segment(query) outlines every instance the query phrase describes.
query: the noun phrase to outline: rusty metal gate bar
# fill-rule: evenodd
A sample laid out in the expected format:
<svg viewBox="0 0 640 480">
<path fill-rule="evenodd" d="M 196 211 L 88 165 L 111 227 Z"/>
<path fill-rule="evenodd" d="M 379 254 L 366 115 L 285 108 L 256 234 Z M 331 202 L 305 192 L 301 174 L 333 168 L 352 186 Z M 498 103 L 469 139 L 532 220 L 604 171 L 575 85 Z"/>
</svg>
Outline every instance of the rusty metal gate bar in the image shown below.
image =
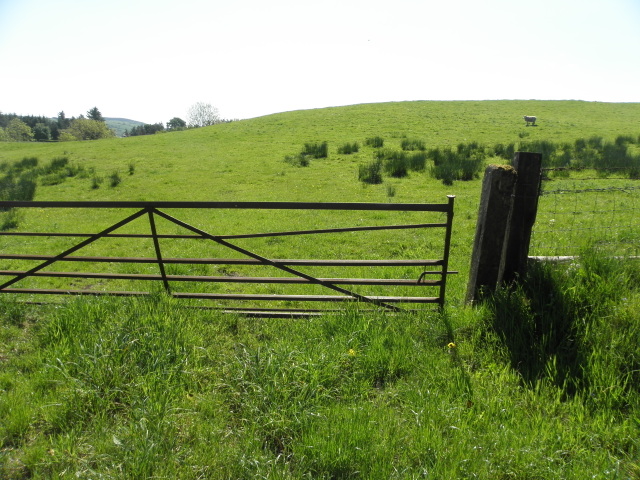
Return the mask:
<svg viewBox="0 0 640 480">
<path fill-rule="evenodd" d="M 449 252 L 452 228 L 454 196 L 449 196 L 446 204 L 319 203 L 281 202 L 0 202 L 0 208 L 6 209 L 19 207 L 58 208 L 142 208 L 139 211 L 96 234 L 45 232 L 0 232 L 0 236 L 58 236 L 87 238 L 85 240 L 57 255 L 26 255 L 2 253 L 0 259 L 42 260 L 42 264 L 23 272 L 1 270 L 0 275 L 16 275 L 0 286 L 0 292 L 13 293 L 102 295 L 146 295 L 148 292 L 110 292 L 75 290 L 31 289 L 7 288 L 26 277 L 88 278 L 139 280 L 161 280 L 167 292 L 177 298 L 192 298 L 249 300 L 308 301 L 321 302 L 356 301 L 367 302 L 392 311 L 402 311 L 394 303 L 435 303 L 443 307 L 447 275 L 453 273 L 448 271 Z M 445 234 L 442 260 L 341 260 L 269 259 L 231 243 L 227 240 L 237 239 L 347 232 L 404 229 L 429 228 L 434 227 L 445 228 Z M 158 208 L 223 209 L 335 210 L 404 211 L 442 212 L 446 214 L 446 222 L 403 225 L 389 225 L 229 235 L 212 235 L 163 212 Z M 316 284 L 344 295 L 288 295 L 181 293 L 171 292 L 169 281 L 256 283 Z M 437 266 L 440 270 L 424 271 L 417 280 L 380 279 L 319 278 L 304 273 L 291 266 Z M 184 275 L 166 275 L 164 264 L 206 264 L 267 265 L 291 274 L 296 277 L 238 277 L 234 278 Z M 235 259 L 163 258 L 158 239 L 187 239 L 210 240 L 251 258 Z M 75 256 L 70 255 L 101 238 L 152 238 L 156 258 Z M 55 262 L 83 262 L 154 263 L 159 266 L 160 275 L 93 273 L 79 272 L 39 272 Z M 439 297 L 386 297 L 362 295 L 336 285 L 428 285 L 439 287 Z M 111 233 L 147 213 L 152 235 Z M 194 233 L 193 235 L 158 235 L 154 219 L 156 215 Z M 441 280 L 424 280 L 425 275 L 439 275 Z M 290 312 L 321 311 L 291 308 L 283 311 Z M 281 311 L 280 309 L 264 308 L 265 312 Z M 245 309 L 229 308 L 238 311 Z"/>
</svg>

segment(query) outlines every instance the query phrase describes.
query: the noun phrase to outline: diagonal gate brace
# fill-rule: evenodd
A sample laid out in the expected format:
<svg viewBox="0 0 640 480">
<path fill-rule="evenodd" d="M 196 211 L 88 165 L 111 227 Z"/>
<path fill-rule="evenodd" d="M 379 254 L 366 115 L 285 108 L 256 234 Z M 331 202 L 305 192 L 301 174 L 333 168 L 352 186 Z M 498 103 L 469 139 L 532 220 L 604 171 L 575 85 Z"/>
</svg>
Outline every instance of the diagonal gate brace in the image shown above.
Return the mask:
<svg viewBox="0 0 640 480">
<path fill-rule="evenodd" d="M 354 298 L 360 301 L 374 304 L 396 312 L 402 311 L 402 309 L 374 298 L 367 297 L 337 286 L 333 284 L 309 275 L 289 267 L 279 262 L 268 259 L 243 248 L 233 244 L 219 237 L 206 232 L 190 225 L 163 212 L 151 207 L 152 212 L 169 221 L 226 247 L 257 260 L 263 264 L 274 267 L 286 272 L 305 279 L 313 283 Z"/>
<path fill-rule="evenodd" d="M 0 286 L 0 291 L 21 280 L 39 271 L 88 245 L 136 219 L 149 211 L 149 208 L 144 208 L 106 229 L 88 238 L 74 246 L 34 267 L 27 271 L 23 272 L 1 285 Z"/>
</svg>

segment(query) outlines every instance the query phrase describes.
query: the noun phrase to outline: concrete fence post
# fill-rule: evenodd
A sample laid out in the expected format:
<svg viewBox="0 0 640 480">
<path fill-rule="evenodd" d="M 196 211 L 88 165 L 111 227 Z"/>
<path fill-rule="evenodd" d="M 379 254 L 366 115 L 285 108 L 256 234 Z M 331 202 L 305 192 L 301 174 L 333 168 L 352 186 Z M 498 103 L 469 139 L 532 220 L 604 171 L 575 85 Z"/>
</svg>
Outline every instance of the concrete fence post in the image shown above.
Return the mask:
<svg viewBox="0 0 640 480">
<path fill-rule="evenodd" d="M 486 168 L 483 180 L 476 231 L 473 249 L 466 300 L 472 302 L 480 299 L 484 291 L 493 290 L 502 282 L 504 272 L 506 248 L 508 238 L 517 176 L 516 171 L 513 167 L 505 165 L 490 165 Z"/>
</svg>

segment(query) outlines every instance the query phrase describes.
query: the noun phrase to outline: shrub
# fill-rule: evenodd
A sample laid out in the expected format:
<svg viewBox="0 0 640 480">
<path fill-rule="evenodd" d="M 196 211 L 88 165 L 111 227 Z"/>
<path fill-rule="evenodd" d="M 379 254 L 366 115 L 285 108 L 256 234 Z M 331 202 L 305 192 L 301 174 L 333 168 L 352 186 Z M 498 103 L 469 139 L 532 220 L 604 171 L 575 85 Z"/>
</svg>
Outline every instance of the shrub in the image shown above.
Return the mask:
<svg viewBox="0 0 640 480">
<path fill-rule="evenodd" d="M 95 174 L 92 178 L 92 182 L 91 187 L 93 189 L 98 189 L 102 183 L 103 182 L 103 178 L 96 175 Z"/>
<path fill-rule="evenodd" d="M 121 183 L 121 177 L 120 177 L 118 172 L 116 171 L 114 171 L 109 177 L 110 183 L 110 187 L 115 187 Z"/>
<path fill-rule="evenodd" d="M 51 186 L 63 183 L 66 180 L 67 176 L 64 172 L 51 172 L 40 177 L 40 184 L 43 186 Z"/>
<path fill-rule="evenodd" d="M 409 169 L 413 171 L 424 171 L 426 166 L 427 154 L 426 152 L 416 152 L 408 157 Z"/>
<path fill-rule="evenodd" d="M 460 173 L 459 179 L 463 181 L 469 181 L 479 177 L 480 172 L 484 163 L 484 156 L 481 152 L 476 152 L 468 157 L 459 159 L 459 163 Z"/>
<path fill-rule="evenodd" d="M 556 146 L 553 142 L 541 140 L 541 141 L 520 142 L 520 151 L 526 152 L 541 153 L 544 167 L 549 166 L 549 162 L 555 151 Z"/>
<path fill-rule="evenodd" d="M 359 145 L 356 141 L 355 143 L 346 143 L 341 146 L 337 150 L 339 154 L 348 154 L 357 153 L 359 150 Z"/>
<path fill-rule="evenodd" d="M 484 150 L 479 147 L 472 144 L 470 147 L 464 146 L 458 147 L 456 152 L 450 149 L 439 150 L 439 149 L 429 150 L 428 156 L 434 160 L 434 165 L 431 170 L 431 174 L 434 178 L 442 180 L 445 185 L 450 185 L 456 180 L 462 180 L 467 181 L 478 177 L 484 163 L 485 157 Z"/>
<path fill-rule="evenodd" d="M 452 185 L 457 178 L 457 167 L 453 163 L 449 162 L 443 162 L 438 165 L 434 165 L 431 172 L 432 176 L 437 179 L 442 180 L 444 185 Z"/>
<path fill-rule="evenodd" d="M 511 143 L 507 145 L 499 144 L 494 145 L 493 150 L 495 155 L 506 160 L 512 160 L 515 152 L 515 143 Z"/>
<path fill-rule="evenodd" d="M 310 156 L 314 158 L 324 158 L 328 157 L 328 145 L 326 141 L 321 143 L 305 143 L 304 148 L 301 154 L 305 156 Z"/>
<path fill-rule="evenodd" d="M 424 141 L 415 139 L 402 139 L 401 146 L 402 150 L 407 151 L 415 151 L 413 150 L 425 151 L 426 147 Z"/>
<path fill-rule="evenodd" d="M 378 184 L 382 183 L 382 161 L 379 159 L 374 159 L 372 162 L 359 166 L 358 175 L 358 179 L 364 183 L 373 184 Z"/>
<path fill-rule="evenodd" d="M 370 146 L 376 148 L 382 148 L 384 145 L 384 139 L 378 136 L 374 137 L 366 138 L 365 143 L 366 146 Z"/>
<path fill-rule="evenodd" d="M 408 175 L 408 160 L 406 154 L 403 152 L 393 152 L 385 157 L 384 162 L 384 168 L 385 172 L 391 176 L 396 178 L 400 178 L 404 177 Z"/>
<path fill-rule="evenodd" d="M 305 167 L 309 166 L 310 161 L 308 156 L 303 154 L 299 154 L 297 155 L 289 156 L 285 156 L 285 157 L 284 161 L 294 166 L 299 167 Z"/>
<path fill-rule="evenodd" d="M 69 159 L 66 157 L 58 157 L 53 159 L 52 159 L 50 163 L 50 169 L 53 170 L 58 170 L 68 165 Z"/>
<path fill-rule="evenodd" d="M 395 186 L 391 184 L 387 184 L 386 187 L 386 193 L 389 198 L 395 197 L 396 191 L 396 190 Z"/>
</svg>

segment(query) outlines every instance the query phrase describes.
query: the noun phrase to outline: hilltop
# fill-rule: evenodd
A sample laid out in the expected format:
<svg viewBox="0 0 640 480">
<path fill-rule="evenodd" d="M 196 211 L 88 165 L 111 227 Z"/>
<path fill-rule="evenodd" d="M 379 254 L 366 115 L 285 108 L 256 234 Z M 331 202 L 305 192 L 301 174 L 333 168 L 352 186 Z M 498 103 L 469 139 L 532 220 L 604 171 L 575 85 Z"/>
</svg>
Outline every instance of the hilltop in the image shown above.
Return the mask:
<svg viewBox="0 0 640 480">
<path fill-rule="evenodd" d="M 109 128 L 115 131 L 117 137 L 122 137 L 125 131 L 129 130 L 133 127 L 145 124 L 143 122 L 137 121 L 124 118 L 110 118 L 105 118 L 105 122 Z"/>
<path fill-rule="evenodd" d="M 0 161 L 17 161 L 26 156 L 35 156 L 44 161 L 63 155 L 87 168 L 94 168 L 98 174 L 107 174 L 115 170 L 125 173 L 131 163 L 135 164 L 136 175 L 107 195 L 111 198 L 184 199 L 186 191 L 191 200 L 285 199 L 300 200 L 313 196 L 315 200 L 341 195 L 346 201 L 371 200 L 376 189 L 362 189 L 355 180 L 358 164 L 371 160 L 372 150 L 364 148 L 354 155 L 338 155 L 336 149 L 345 142 L 364 142 L 367 137 L 380 136 L 385 140 L 385 147 L 398 149 L 402 138 L 420 139 L 428 148 L 452 146 L 473 141 L 489 145 L 541 140 L 572 143 L 577 139 L 598 136 L 611 140 L 620 135 L 639 136 L 640 104 L 601 103 L 574 101 L 467 101 L 445 102 L 417 101 L 358 105 L 281 113 L 179 132 L 86 142 L 46 143 L 5 143 L 0 146 Z M 308 168 L 294 168 L 283 161 L 285 156 L 297 154 L 306 142 L 326 142 L 329 147 L 329 159 L 315 162 Z M 418 175 L 402 180 L 401 201 L 424 197 L 421 193 L 404 191 L 425 183 Z M 104 190 L 73 192 L 80 199 L 99 199 L 105 196 Z M 56 198 L 61 193 L 53 187 L 39 194 L 40 199 Z M 522 115 L 537 115 L 538 127 L 526 127 Z"/>
</svg>

